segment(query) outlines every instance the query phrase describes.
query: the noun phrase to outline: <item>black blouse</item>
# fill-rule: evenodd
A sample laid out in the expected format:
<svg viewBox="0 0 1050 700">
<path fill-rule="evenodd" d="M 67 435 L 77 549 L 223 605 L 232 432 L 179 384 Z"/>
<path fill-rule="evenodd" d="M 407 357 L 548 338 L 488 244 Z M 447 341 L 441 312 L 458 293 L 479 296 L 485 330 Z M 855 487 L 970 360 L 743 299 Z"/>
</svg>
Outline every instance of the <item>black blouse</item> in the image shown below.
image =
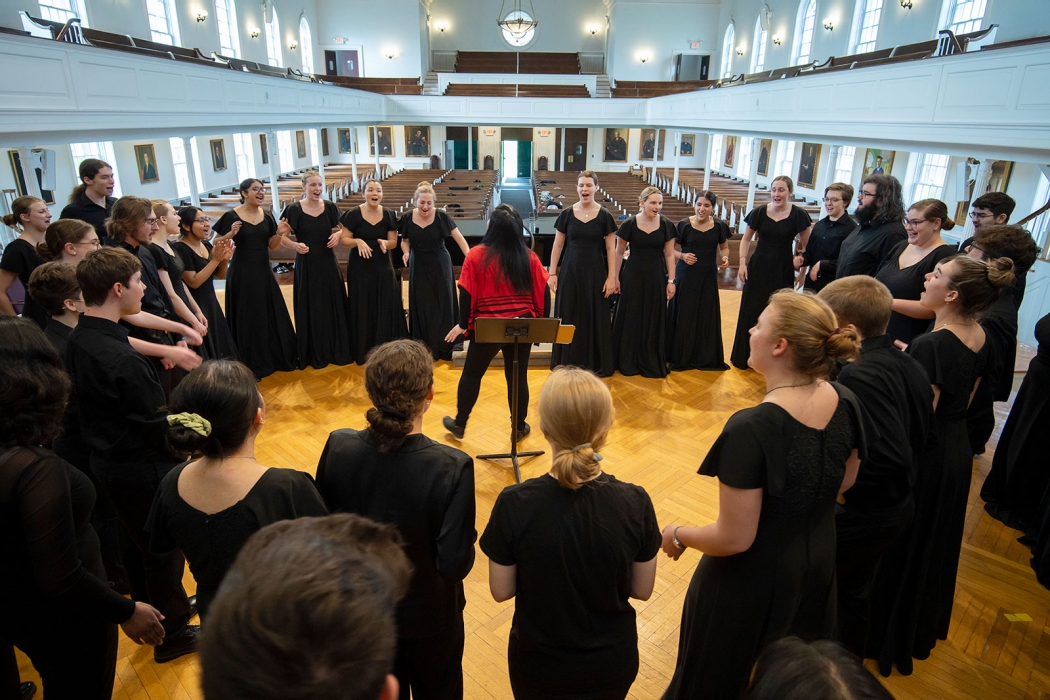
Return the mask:
<svg viewBox="0 0 1050 700">
<path fill-rule="evenodd" d="M 895 299 L 918 301 L 924 289 L 925 276 L 934 270 L 938 262 L 955 254 L 956 250 L 955 244 L 944 244 L 927 253 L 921 260 L 910 266 L 903 268 L 899 267 L 899 258 L 908 245 L 907 241 L 903 241 L 893 248 L 875 275 L 876 279 L 885 284 Z M 930 327 L 931 318 L 916 318 L 894 311 L 891 315 L 887 333 L 894 340 L 900 340 L 907 343 Z"/>
<path fill-rule="evenodd" d="M 24 239 L 18 238 L 7 245 L 0 260 L 0 269 L 17 275 L 25 290 L 25 295 L 22 315 L 26 318 L 33 320 L 42 330 L 45 326 L 49 318 L 46 310 L 32 298 L 28 292 L 29 277 L 36 268 L 41 265 L 42 261 L 33 245 Z"/>
</svg>

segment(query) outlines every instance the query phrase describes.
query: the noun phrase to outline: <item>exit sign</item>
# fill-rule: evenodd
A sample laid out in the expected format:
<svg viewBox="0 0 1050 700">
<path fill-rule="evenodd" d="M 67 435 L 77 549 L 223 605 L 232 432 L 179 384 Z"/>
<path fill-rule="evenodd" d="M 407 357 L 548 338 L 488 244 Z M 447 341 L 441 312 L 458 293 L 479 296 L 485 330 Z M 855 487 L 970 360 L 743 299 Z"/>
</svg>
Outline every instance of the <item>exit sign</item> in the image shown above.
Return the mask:
<svg viewBox="0 0 1050 700">
<path fill-rule="evenodd" d="M 689 48 L 693 50 L 697 50 L 700 49 L 701 43 L 703 42 L 697 41 L 690 41 L 689 44 Z"/>
</svg>

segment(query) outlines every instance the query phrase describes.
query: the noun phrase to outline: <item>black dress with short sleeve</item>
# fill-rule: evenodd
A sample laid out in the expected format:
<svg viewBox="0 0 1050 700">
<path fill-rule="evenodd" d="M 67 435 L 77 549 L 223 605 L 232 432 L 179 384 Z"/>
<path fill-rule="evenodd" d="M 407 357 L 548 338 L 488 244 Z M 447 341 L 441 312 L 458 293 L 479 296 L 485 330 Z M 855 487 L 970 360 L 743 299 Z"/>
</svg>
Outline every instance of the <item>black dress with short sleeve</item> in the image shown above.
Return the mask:
<svg viewBox="0 0 1050 700">
<path fill-rule="evenodd" d="M 601 208 L 595 218 L 586 222 L 578 221 L 573 206 L 560 213 L 554 228 L 565 235 L 565 244 L 558 272 L 557 290 L 555 294 L 554 316 L 560 318 L 563 324 L 575 326 L 575 334 L 570 344 L 554 344 L 552 351 L 552 367 L 560 365 L 574 365 L 591 370 L 600 376 L 609 376 L 614 372 L 615 364 L 612 340 L 611 301 L 603 295 L 602 289 L 607 277 L 605 237 L 616 232 L 616 221 L 605 208 Z"/>
<path fill-rule="evenodd" d="M 721 328 L 720 303 L 717 283 L 718 271 L 718 247 L 726 242 L 731 236 L 728 224 L 715 218 L 712 228 L 702 232 L 692 226 L 689 218 L 684 218 L 677 224 L 677 240 L 683 254 L 692 253 L 698 258 L 692 266 L 681 260 L 677 262 L 675 276 L 677 290 L 668 307 L 667 346 L 670 369 L 675 371 L 692 369 L 709 370 L 726 370 Z"/>
<path fill-rule="evenodd" d="M 805 639 L 836 639 L 836 536 L 834 515 L 836 498 L 845 475 L 845 466 L 854 448 L 864 457 L 869 422 L 855 394 L 841 385 L 832 383 L 839 395 L 838 406 L 823 430 L 798 423 L 783 407 L 767 402 L 738 412 L 730 418 L 699 469 L 700 474 L 717 477 L 720 482 L 735 488 L 764 490 L 756 537 L 746 552 L 728 556 L 703 555 L 690 582 L 684 604 L 675 672 L 664 700 L 736 700 L 748 682 L 751 668 L 760 651 L 772 641 L 795 634 Z"/>
<path fill-rule="evenodd" d="M 242 499 L 224 510 L 214 513 L 205 513 L 193 507 L 183 499 L 178 490 L 178 479 L 188 463 L 183 463 L 170 471 L 161 482 L 146 525 L 150 551 L 156 554 L 165 554 L 175 549 L 183 551 L 197 585 L 198 610 L 204 618 L 223 578 L 247 539 L 261 528 L 274 522 L 302 517 L 318 517 L 327 515 L 328 511 L 309 474 L 292 469 L 270 468 L 263 474 Z"/>
<path fill-rule="evenodd" d="M 16 274 L 25 290 L 24 302 L 22 310 L 22 316 L 33 321 L 42 329 L 46 326 L 49 316 L 43 307 L 30 296 L 28 290 L 29 277 L 36 268 L 41 265 L 42 261 L 32 244 L 21 238 L 17 238 L 6 246 L 0 259 L 0 270 Z"/>
<path fill-rule="evenodd" d="M 431 349 L 434 359 L 452 360 L 453 343 L 445 342 L 445 336 L 459 321 L 458 297 L 451 259 L 445 244 L 456 226 L 445 212 L 438 210 L 432 223 L 422 228 L 413 221 L 413 210 L 409 210 L 400 218 L 399 231 L 401 238 L 410 242 L 409 276 L 409 324 L 410 336 L 425 343 Z"/>
<path fill-rule="evenodd" d="M 196 288 L 186 285 L 190 295 L 194 298 L 208 322 L 208 333 L 203 337 L 202 354 L 211 359 L 236 359 L 238 355 L 231 331 L 215 294 L 213 274 Z M 180 260 L 184 271 L 188 270 L 197 274 L 211 262 L 212 246 L 207 240 L 202 242 L 209 256 L 203 259 L 186 243 L 179 241 L 171 244 L 172 249 Z"/>
<path fill-rule="evenodd" d="M 334 230 L 339 226 L 339 210 L 332 201 L 323 200 L 324 209 L 320 215 L 313 216 L 303 210 L 300 202 L 296 202 L 285 209 L 281 216 L 287 221 L 297 242 L 306 244 L 309 249 L 307 253 L 297 253 L 294 269 L 293 303 L 299 359 L 301 363 L 319 369 L 331 364 L 346 365 L 353 361 L 349 329 L 346 321 L 348 310 L 346 293 L 334 250 L 326 245 Z"/>
<path fill-rule="evenodd" d="M 750 355 L 749 332 L 767 305 L 770 297 L 776 290 L 793 287 L 795 277 L 792 244 L 796 236 L 812 226 L 812 220 L 809 214 L 797 206 L 792 205 L 790 212 L 783 220 L 775 221 L 768 217 L 766 204 L 752 210 L 745 218 L 746 223 L 756 234 L 747 260 L 748 280 L 743 286 L 733 349 L 731 353 L 731 364 L 740 369 L 748 369 L 748 360 Z"/>
<path fill-rule="evenodd" d="M 616 234 L 630 245 L 630 264 L 624 266 L 620 279 L 621 293 L 614 315 L 612 334 L 616 369 L 626 376 L 639 375 L 651 378 L 662 378 L 667 375 L 666 325 L 667 315 L 666 289 L 668 283 L 664 250 L 665 243 L 675 238 L 675 229 L 670 220 L 661 216 L 658 228 L 648 234 L 639 228 L 635 217 L 627 218 Z"/>
<path fill-rule="evenodd" d="M 931 384 L 941 389 L 935 411 L 935 444 L 920 458 L 913 493 L 916 511 L 911 525 L 884 554 L 873 588 L 871 626 L 865 655 L 878 660 L 880 672 L 888 677 L 894 663 L 905 676 L 912 672 L 912 658 L 926 659 L 938 640 L 947 638 L 952 609 L 974 459 L 967 436 L 965 413 L 975 384 L 985 375 L 991 360 L 991 343 L 987 342 L 975 353 L 948 328 L 916 336 L 906 351 L 925 368 Z"/>
<path fill-rule="evenodd" d="M 215 233 L 220 236 L 228 233 L 235 222 L 242 221 L 241 230 L 232 238 L 236 247 L 226 280 L 226 316 L 239 353 L 238 358 L 251 369 L 258 379 L 278 371 L 291 371 L 299 368 L 295 333 L 284 297 L 271 269 L 268 242 L 277 232 L 277 223 L 268 212 L 259 224 L 244 222 L 234 210 L 225 213 L 216 224 Z"/>
<path fill-rule="evenodd" d="M 357 364 L 363 364 L 371 347 L 408 336 L 400 283 L 394 271 L 389 252 L 384 254 L 377 241 L 387 239 L 389 231 L 397 229 L 397 216 L 392 210 L 384 208 L 381 220 L 374 225 L 365 220 L 359 206 L 344 212 L 340 222 L 356 239 L 368 241 L 372 251 L 370 259 L 362 257 L 354 245 L 349 249 L 347 273 L 348 307 L 347 321 L 350 331 L 353 358 Z"/>
<path fill-rule="evenodd" d="M 908 245 L 907 240 L 895 246 L 884 261 L 874 277 L 888 287 L 894 299 L 918 301 L 924 289 L 925 276 L 934 270 L 937 264 L 942 260 L 956 254 L 958 248 L 953 244 L 946 244 L 936 247 L 925 255 L 919 262 L 902 269 L 899 265 L 899 258 Z M 886 333 L 894 340 L 910 343 L 913 338 L 929 329 L 931 322 L 931 318 L 915 318 L 893 311 Z"/>
</svg>

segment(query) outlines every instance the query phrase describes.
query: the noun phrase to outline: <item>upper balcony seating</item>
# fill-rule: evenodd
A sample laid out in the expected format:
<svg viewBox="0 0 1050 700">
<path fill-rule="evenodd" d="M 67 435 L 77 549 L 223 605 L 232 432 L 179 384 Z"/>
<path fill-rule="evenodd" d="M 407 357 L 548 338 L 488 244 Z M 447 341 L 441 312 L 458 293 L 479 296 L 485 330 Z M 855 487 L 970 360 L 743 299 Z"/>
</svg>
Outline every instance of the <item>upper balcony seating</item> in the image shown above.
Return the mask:
<svg viewBox="0 0 1050 700">
<path fill-rule="evenodd" d="M 455 72 L 462 73 L 546 74 L 577 74 L 581 73 L 578 53 L 526 52 L 495 52 L 457 51 Z"/>
<path fill-rule="evenodd" d="M 423 93 L 419 78 L 367 78 L 343 76 L 321 75 L 314 75 L 317 80 L 345 87 L 387 95 L 418 95 Z"/>
<path fill-rule="evenodd" d="M 488 84 L 450 83 L 443 94 L 447 96 L 476 96 L 521 97 L 582 98 L 590 98 L 591 94 L 585 85 L 565 85 L 557 84 L 551 85 L 529 84 Z"/>
</svg>

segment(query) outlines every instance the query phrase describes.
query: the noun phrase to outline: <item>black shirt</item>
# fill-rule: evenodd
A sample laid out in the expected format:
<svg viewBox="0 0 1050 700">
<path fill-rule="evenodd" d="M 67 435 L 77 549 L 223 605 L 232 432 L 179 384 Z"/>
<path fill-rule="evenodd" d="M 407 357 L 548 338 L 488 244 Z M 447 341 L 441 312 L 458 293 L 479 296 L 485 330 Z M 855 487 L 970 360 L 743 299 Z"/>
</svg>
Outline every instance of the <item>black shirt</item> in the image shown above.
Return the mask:
<svg viewBox="0 0 1050 700">
<path fill-rule="evenodd" d="M 0 259 L 0 269 L 16 274 L 25 291 L 22 316 L 35 322 L 42 330 L 45 326 L 49 317 L 46 310 L 35 301 L 29 294 L 28 289 L 29 277 L 36 268 L 41 265 L 42 261 L 33 245 L 24 239 L 18 238 L 6 246 Z"/>
<path fill-rule="evenodd" d="M 879 436 L 869 435 L 868 451 L 861 463 L 855 484 L 844 493 L 846 508 L 868 511 L 883 511 L 900 507 L 908 500 L 915 479 L 916 462 L 924 453 L 933 425 L 933 396 L 930 381 L 924 369 L 917 361 L 894 346 L 888 334 L 863 340 L 859 360 L 844 366 L 836 381 L 853 391 L 861 401 Z"/>
<path fill-rule="evenodd" d="M 628 601 L 633 563 L 650 561 L 660 550 L 661 534 L 650 497 L 641 487 L 618 481 L 614 476 L 604 473 L 574 490 L 563 487 L 550 475 L 545 475 L 506 487 L 498 496 L 480 543 L 483 552 L 501 566 L 516 566 L 516 600 L 511 634 L 521 645 L 565 657 L 570 650 L 591 651 L 637 645 L 635 610 Z"/>
<path fill-rule="evenodd" d="M 142 311 L 152 314 L 161 318 L 172 320 L 178 320 L 174 313 L 170 300 L 160 280 L 156 259 L 146 243 L 134 247 L 126 241 L 114 244 L 126 250 L 136 256 L 142 264 L 142 274 L 141 278 L 146 287 L 142 300 Z M 141 340 L 157 343 L 167 343 L 166 334 L 160 331 L 143 328 L 122 321 L 122 325 L 128 328 L 130 335 Z"/>
<path fill-rule="evenodd" d="M 832 220 L 829 215 L 821 219 L 813 225 L 804 256 L 804 266 L 812 266 L 820 263 L 817 280 L 813 281 L 806 274 L 804 284 L 806 290 L 816 292 L 835 279 L 836 267 L 843 241 L 859 226 L 848 214 L 844 214 L 837 220 Z"/>
<path fill-rule="evenodd" d="M 44 329 L 45 335 L 51 343 L 60 358 L 64 359 L 66 355 L 66 349 L 69 336 L 73 328 L 62 323 L 54 319 L 49 319 Z"/>
<path fill-rule="evenodd" d="M 165 397 L 152 363 L 130 346 L 127 328 L 107 319 L 84 315 L 69 336 L 66 358 L 66 364 L 74 384 L 74 392 L 80 413 L 82 436 L 90 448 L 112 459 L 165 452 L 166 414 L 161 409 L 165 402 Z"/>
<path fill-rule="evenodd" d="M 416 638 L 430 636 L 447 631 L 461 614 L 465 603 L 462 581 L 474 565 L 477 533 L 475 527 L 476 510 L 473 460 L 462 451 L 436 442 L 421 434 L 410 435 L 396 451 L 383 454 L 368 430 L 341 429 L 331 433 L 318 464 L 317 484 L 331 511 L 355 513 L 382 522 L 396 524 L 406 544 L 405 550 L 414 568 L 408 592 L 397 607 L 398 637 Z"/>
<path fill-rule="evenodd" d="M 908 239 L 902 221 L 884 222 L 876 219 L 866 224 L 862 224 L 856 233 L 844 240 L 841 246 L 835 272 L 835 279 L 861 274 L 873 277 L 894 246 Z"/>
<path fill-rule="evenodd" d="M 117 199 L 113 197 L 106 197 L 106 207 L 101 207 L 90 199 L 85 193 L 81 193 L 76 199 L 65 206 L 62 210 L 60 218 L 68 218 L 81 220 L 90 224 L 95 228 L 101 242 L 106 245 L 110 244 L 105 227 L 105 223 L 108 218 Z"/>
</svg>

